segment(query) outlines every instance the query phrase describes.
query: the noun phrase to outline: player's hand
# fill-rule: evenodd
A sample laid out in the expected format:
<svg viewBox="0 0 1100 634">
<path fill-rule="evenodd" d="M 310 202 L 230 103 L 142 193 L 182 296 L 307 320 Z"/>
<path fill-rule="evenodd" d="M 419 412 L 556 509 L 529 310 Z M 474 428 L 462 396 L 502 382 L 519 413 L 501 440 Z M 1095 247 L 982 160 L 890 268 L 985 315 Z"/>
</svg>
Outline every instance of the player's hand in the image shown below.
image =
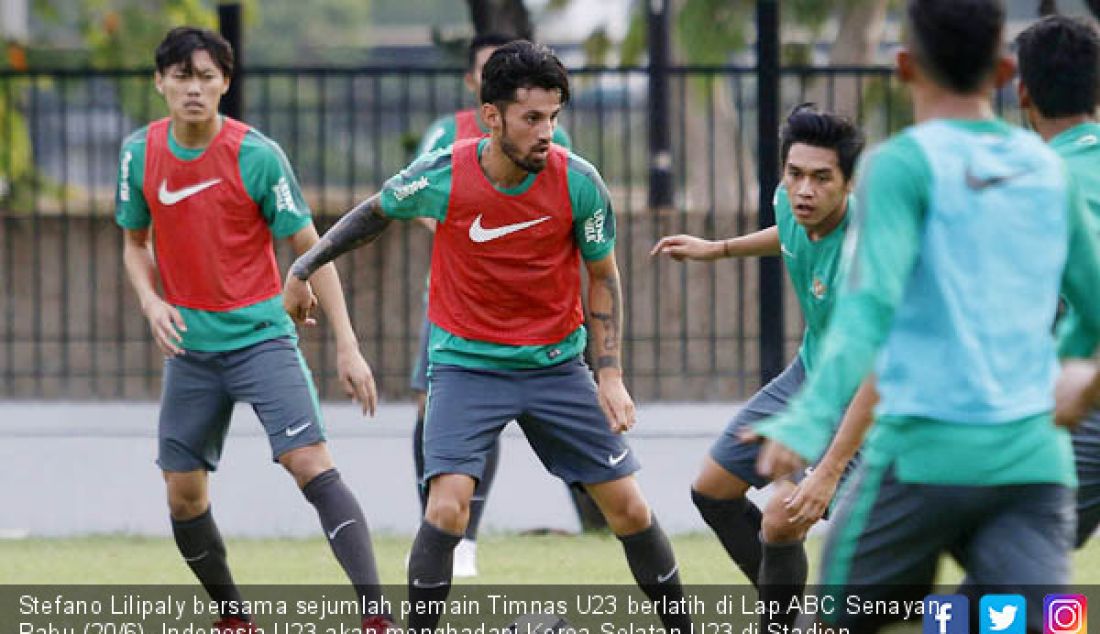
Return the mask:
<svg viewBox="0 0 1100 634">
<path fill-rule="evenodd" d="M 630 430 L 636 422 L 635 413 L 635 405 L 622 380 L 621 374 L 609 370 L 601 373 L 598 388 L 598 400 L 601 408 L 608 419 L 611 430 L 616 433 L 622 433 Z"/>
<path fill-rule="evenodd" d="M 720 241 L 712 241 L 685 234 L 662 237 L 651 250 L 650 256 L 667 255 L 678 261 L 682 261 L 686 259 L 697 260 L 714 260 L 720 258 L 724 255 L 724 244 Z"/>
<path fill-rule="evenodd" d="M 835 495 L 840 475 L 844 471 L 822 466 L 809 470 L 806 477 L 797 484 L 793 492 L 784 501 L 784 505 L 789 513 L 791 523 L 808 527 L 823 517 Z"/>
<path fill-rule="evenodd" d="M 177 356 L 183 354 L 182 343 L 182 333 L 188 330 L 179 310 L 158 297 L 150 300 L 143 307 L 143 311 L 149 323 L 155 343 L 165 356 Z"/>
<path fill-rule="evenodd" d="M 804 468 L 805 464 L 799 455 L 782 444 L 757 434 L 751 429 L 743 429 L 738 435 L 739 440 L 746 443 L 763 443 L 756 462 L 756 471 L 762 476 L 772 480 L 779 479 L 790 475 Z"/>
<path fill-rule="evenodd" d="M 1055 387 L 1055 423 L 1061 426 L 1073 428 L 1095 407 L 1100 396 L 1100 368 L 1092 361 L 1081 359 L 1071 359 L 1063 362 Z"/>
<path fill-rule="evenodd" d="M 318 303 L 317 297 L 313 294 L 310 282 L 300 280 L 292 274 L 288 274 L 284 287 L 283 296 L 284 307 L 289 316 L 299 325 L 310 327 L 315 326 L 317 322 L 312 314 Z"/>
<path fill-rule="evenodd" d="M 337 370 L 340 383 L 346 395 L 360 404 L 364 415 L 375 416 L 377 401 L 377 391 L 371 368 L 360 352 L 357 345 L 337 350 Z"/>
</svg>

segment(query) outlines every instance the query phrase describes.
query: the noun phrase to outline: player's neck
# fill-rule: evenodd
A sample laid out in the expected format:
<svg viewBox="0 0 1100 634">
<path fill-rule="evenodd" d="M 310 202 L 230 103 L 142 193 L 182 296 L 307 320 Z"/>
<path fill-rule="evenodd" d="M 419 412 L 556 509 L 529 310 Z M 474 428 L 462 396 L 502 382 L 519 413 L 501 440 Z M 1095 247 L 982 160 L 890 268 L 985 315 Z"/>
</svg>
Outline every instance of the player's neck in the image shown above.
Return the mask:
<svg viewBox="0 0 1100 634">
<path fill-rule="evenodd" d="M 192 149 L 201 149 L 209 146 L 220 130 L 222 123 L 221 115 L 216 115 L 210 119 L 199 122 L 186 122 L 173 118 L 172 120 L 171 133 L 175 142 L 183 148 Z"/>
<path fill-rule="evenodd" d="M 1055 137 L 1070 129 L 1082 124 L 1097 121 L 1094 116 L 1087 114 L 1080 114 L 1071 116 L 1051 118 L 1037 117 L 1034 121 L 1034 129 L 1044 140 L 1048 142 Z"/>
<path fill-rule="evenodd" d="M 487 145 L 486 149 L 481 155 L 479 161 L 481 168 L 487 179 L 497 188 L 508 189 L 518 186 L 528 177 L 529 172 L 518 165 L 507 156 L 496 140 L 492 139 Z"/>
<path fill-rule="evenodd" d="M 969 94 L 959 94 L 929 83 L 919 86 L 914 85 L 913 90 L 914 117 L 917 123 L 935 119 L 985 120 L 995 118 L 988 89 Z"/>
</svg>

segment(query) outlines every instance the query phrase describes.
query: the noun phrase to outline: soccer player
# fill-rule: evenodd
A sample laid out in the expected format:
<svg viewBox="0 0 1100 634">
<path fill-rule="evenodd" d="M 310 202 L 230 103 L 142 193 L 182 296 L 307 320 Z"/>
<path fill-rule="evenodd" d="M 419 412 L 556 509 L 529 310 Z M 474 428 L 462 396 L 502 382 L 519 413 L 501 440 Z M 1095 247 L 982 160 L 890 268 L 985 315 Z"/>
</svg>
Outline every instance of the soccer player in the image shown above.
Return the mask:
<svg viewBox="0 0 1100 634">
<path fill-rule="evenodd" d="M 951 552 L 968 572 L 963 591 L 976 594 L 984 585 L 1027 596 L 1029 628 L 1042 628 L 1042 588 L 1068 583 L 1075 481 L 1069 433 L 1052 422 L 1057 363 L 1051 330 L 1061 289 L 1094 331 L 1100 332 L 1100 261 L 1085 207 L 1060 158 L 1036 136 L 994 118 L 991 90 L 1011 78 L 1014 63 L 1003 51 L 1004 6 L 999 0 L 909 0 L 905 9 L 904 48 L 897 55 L 898 74 L 911 90 L 916 122 L 878 148 L 861 166 L 856 197 L 859 202 L 845 247 L 843 282 L 815 369 L 786 412 L 756 424 L 758 432 L 770 439 L 762 450 L 762 463 L 776 453 L 792 452 L 806 462 L 821 455 L 835 421 L 875 362 L 878 402 L 874 432 L 863 445 L 861 465 L 840 504 L 824 550 L 821 582 L 832 589 L 867 601 L 893 598 L 920 599 L 932 584 L 940 553 Z M 824 619 L 855 631 L 871 631 L 887 615 L 840 610 Z"/>
<path fill-rule="evenodd" d="M 1100 222 L 1100 127 L 1095 116 L 1100 88 L 1100 38 L 1093 23 L 1061 16 L 1049 16 L 1032 25 L 1017 37 L 1017 54 L 1020 76 L 1018 87 L 1019 100 L 1033 129 L 1063 158 L 1082 191 L 1094 221 Z M 1076 470 L 1078 481 L 1076 546 L 1081 548 L 1100 522 L 1100 411 L 1093 410 L 1072 433 Z M 1071 305 L 1059 325 L 1059 356 L 1063 358 L 1091 358 L 1093 351 L 1088 346 L 1096 334 L 1087 332 L 1088 324 Z M 1072 260 L 1067 266 L 1074 267 Z"/>
<path fill-rule="evenodd" d="M 755 471 L 760 444 L 744 437 L 754 422 L 783 410 L 820 354 L 820 341 L 831 316 L 836 291 L 841 248 L 854 202 L 850 194 L 853 172 L 864 143 L 862 132 L 846 119 L 805 104 L 792 111 L 780 133 L 783 179 L 774 196 L 776 226 L 732 239 L 710 241 L 687 235 L 665 236 L 653 248 L 652 255 L 667 255 L 677 260 L 714 260 L 729 257 L 782 256 L 806 320 L 802 346 L 790 365 L 749 400 L 714 443 L 692 487 L 692 500 L 735 563 L 759 590 L 761 600 L 785 606 L 804 589 L 808 567 L 803 541 L 813 521 L 795 521 L 786 504 L 795 486 L 790 480 L 776 480 L 773 494 L 763 513 L 745 495 L 750 487 L 762 488 L 770 482 Z M 834 484 L 846 469 L 846 459 L 838 465 L 826 462 L 818 466 L 819 476 L 832 475 Z M 762 616 L 761 631 L 765 631 L 773 616 L 790 625 L 797 614 Z"/>
<path fill-rule="evenodd" d="M 323 422 L 313 382 L 296 342 L 295 326 L 283 309 L 273 239 L 285 237 L 299 254 L 319 239 L 291 168 L 279 146 L 246 124 L 218 115 L 218 103 L 229 87 L 234 67 L 233 49 L 221 36 L 209 30 L 181 27 L 171 30 L 155 51 L 155 84 L 171 114 L 132 133 L 122 144 L 116 219 L 124 231 L 124 263 L 157 345 L 166 357 L 158 432 L 158 462 L 166 482 L 173 534 L 181 555 L 213 599 L 223 605 L 218 631 L 253 630 L 248 614 L 240 612 L 241 597 L 227 565 L 225 546 L 212 516 L 208 494 L 208 473 L 217 468 L 235 402 L 250 403 L 268 435 L 273 457 L 291 474 L 307 500 L 315 507 L 331 547 L 365 605 L 379 605 L 379 581 L 366 520 L 353 494 L 342 480 L 325 445 Z M 344 388 L 373 416 L 377 396 L 370 368 L 361 356 L 334 266 L 325 266 L 314 275 L 314 286 L 337 337 L 337 369 Z M 364 628 L 379 628 L 387 615 L 364 614 Z"/>
<path fill-rule="evenodd" d="M 559 112 L 570 98 L 567 71 L 547 47 L 517 40 L 496 50 L 484 66 L 480 113 L 492 131 L 489 137 L 464 141 L 424 156 L 385 183 L 382 191 L 356 206 L 291 267 L 285 295 L 288 310 L 304 319 L 314 303 L 307 280 L 321 265 L 377 237 L 393 218 L 432 217 L 439 221 L 432 260 L 429 312 L 431 327 L 429 392 L 424 435 L 425 477 L 429 487 L 427 511 L 414 542 L 407 576 L 410 601 L 442 600 L 449 594 L 453 552 L 468 523 L 470 500 L 484 468 L 485 456 L 506 423 L 517 420 L 547 470 L 566 481 L 584 483 L 622 543 L 632 572 L 645 593 L 665 606 L 684 596 L 672 550 L 633 477 L 639 463 L 621 435 L 635 425 L 634 404 L 624 384 L 620 359 L 623 302 L 614 251 L 615 225 L 611 199 L 598 173 L 590 164 L 551 141 Z M 587 338 L 580 294 L 580 269 L 582 258 L 589 277 L 588 307 L 598 385 L 581 358 Z M 422 632 L 436 628 L 439 614 L 411 614 L 408 626 Z M 688 618 L 663 609 L 662 623 L 683 633 L 691 629 Z"/>
<path fill-rule="evenodd" d="M 498 466 L 500 449 L 498 440 L 486 456 L 486 465 L 471 502 L 470 519 L 463 539 L 456 548 L 454 554 L 454 576 L 459 577 L 477 576 L 476 555 L 476 539 L 485 504 Z M 488 136 L 489 129 L 482 119 L 479 108 L 468 108 L 440 118 L 431 124 L 421 141 L 417 156 L 448 147 L 457 141 Z M 422 513 L 426 509 L 427 493 L 423 485 L 423 429 L 427 388 L 429 322 L 426 309 L 420 335 L 418 354 L 410 380 L 410 387 L 417 396 L 417 417 L 413 438 L 414 462 Z M 486 61 L 495 50 L 516 39 L 502 34 L 488 33 L 473 37 L 468 49 L 467 70 L 464 77 L 465 86 L 476 98 L 480 92 L 482 70 Z M 554 129 L 553 142 L 571 150 L 570 140 L 563 127 L 559 126 Z M 417 219 L 434 232 L 436 221 L 427 217 Z"/>
</svg>

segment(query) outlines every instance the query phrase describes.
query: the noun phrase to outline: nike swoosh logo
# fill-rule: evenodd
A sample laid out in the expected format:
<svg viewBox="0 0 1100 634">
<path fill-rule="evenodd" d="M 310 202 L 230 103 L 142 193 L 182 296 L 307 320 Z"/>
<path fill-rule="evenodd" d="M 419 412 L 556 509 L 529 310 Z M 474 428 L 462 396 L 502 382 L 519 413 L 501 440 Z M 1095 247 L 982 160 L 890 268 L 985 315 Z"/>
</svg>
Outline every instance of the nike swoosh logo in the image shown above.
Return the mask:
<svg viewBox="0 0 1100 634">
<path fill-rule="evenodd" d="M 184 557 L 184 562 L 194 562 L 199 561 L 205 558 L 209 553 L 209 551 L 205 551 L 200 554 L 196 556 L 192 557 Z"/>
<path fill-rule="evenodd" d="M 657 580 L 659 584 L 667 581 L 673 577 L 677 573 L 678 569 L 678 565 L 664 575 L 658 575 Z"/>
<path fill-rule="evenodd" d="M 619 456 L 615 456 L 609 455 L 608 460 L 611 466 L 616 466 L 623 461 L 629 452 L 629 448 L 623 451 Z"/>
<path fill-rule="evenodd" d="M 534 220 L 507 225 L 489 229 L 484 228 L 481 223 L 483 214 L 479 214 L 469 228 L 469 236 L 471 240 L 476 243 L 482 243 L 494 240 L 502 237 L 531 227 L 551 219 L 551 217 L 547 216 Z"/>
<path fill-rule="evenodd" d="M 414 579 L 412 583 L 414 587 L 427 589 L 436 588 L 442 587 L 447 585 L 451 582 L 445 581 L 429 583 L 422 582 L 418 579 Z"/>
<path fill-rule="evenodd" d="M 289 427 L 285 429 L 285 434 L 289 437 L 293 437 L 297 435 L 312 425 L 312 421 L 304 423 L 296 428 Z"/>
<path fill-rule="evenodd" d="M 795 258 L 794 254 L 783 244 L 781 242 L 781 253 L 793 259 Z"/>
<path fill-rule="evenodd" d="M 349 520 L 345 521 L 337 526 L 330 532 L 328 532 L 328 536 L 330 540 L 333 540 L 342 529 L 356 522 L 353 518 Z"/>
<path fill-rule="evenodd" d="M 991 187 L 997 186 L 1022 176 L 1030 172 L 1030 170 L 1023 170 L 1012 174 L 993 176 L 983 178 L 977 177 L 968 166 L 965 172 L 965 179 L 967 187 L 975 191 L 981 191 Z"/>
<path fill-rule="evenodd" d="M 206 181 L 174 191 L 170 191 L 167 186 L 167 179 L 162 180 L 158 192 L 158 199 L 161 204 L 168 206 L 173 205 L 187 198 L 205 190 L 221 182 L 222 178 L 217 178 Z"/>
</svg>

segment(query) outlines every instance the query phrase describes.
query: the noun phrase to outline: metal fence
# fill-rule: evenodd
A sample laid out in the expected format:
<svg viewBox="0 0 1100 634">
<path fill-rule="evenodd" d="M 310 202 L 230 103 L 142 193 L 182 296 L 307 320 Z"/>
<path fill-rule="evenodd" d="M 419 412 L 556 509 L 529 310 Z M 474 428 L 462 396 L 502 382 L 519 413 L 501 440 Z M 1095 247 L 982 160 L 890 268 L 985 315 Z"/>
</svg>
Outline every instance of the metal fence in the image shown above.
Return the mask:
<svg viewBox="0 0 1100 634">
<path fill-rule="evenodd" d="M 4 286 L 0 302 L 0 398 L 157 398 L 162 363 L 126 279 L 121 260 L 122 232 L 112 223 L 119 144 L 130 131 L 165 113 L 162 99 L 153 89 L 151 71 L 0 73 L 0 283 Z M 652 260 L 647 253 L 657 238 L 672 231 L 725 237 L 756 229 L 756 170 L 776 168 L 756 164 L 756 74 L 748 67 L 672 68 L 671 74 L 675 208 L 655 211 L 645 207 L 648 171 L 645 69 L 574 69 L 574 99 L 561 116 L 576 151 L 599 168 L 612 194 L 619 227 L 617 257 L 622 270 L 625 300 L 624 365 L 635 395 L 642 399 L 720 399 L 744 397 L 758 386 L 757 262 L 747 259 L 702 265 Z M 410 159 L 419 137 L 433 119 L 470 103 L 455 69 L 251 69 L 244 78 L 245 120 L 283 145 L 322 230 L 351 205 L 370 194 Z M 380 241 L 338 261 L 356 328 L 385 396 L 402 398 L 416 349 L 430 245 L 428 233 L 410 224 L 394 225 Z M 871 139 L 880 139 L 911 121 L 904 95 L 888 68 L 784 68 L 782 98 L 787 107 L 808 99 L 846 112 L 863 123 Z M 324 396 L 337 397 L 331 339 L 323 327 L 305 334 L 302 343 Z M 796 350 L 802 325 L 796 310 L 787 310 L 787 354 Z"/>
</svg>

